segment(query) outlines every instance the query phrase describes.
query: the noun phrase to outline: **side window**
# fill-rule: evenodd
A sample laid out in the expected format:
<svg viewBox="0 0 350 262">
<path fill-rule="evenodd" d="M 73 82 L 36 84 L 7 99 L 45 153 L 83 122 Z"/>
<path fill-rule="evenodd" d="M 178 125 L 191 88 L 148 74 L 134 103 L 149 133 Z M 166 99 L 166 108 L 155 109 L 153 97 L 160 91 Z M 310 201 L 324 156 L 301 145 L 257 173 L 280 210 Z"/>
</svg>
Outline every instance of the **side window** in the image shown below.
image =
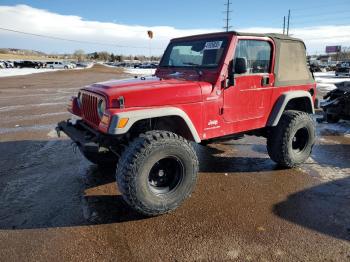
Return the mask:
<svg viewBox="0 0 350 262">
<path fill-rule="evenodd" d="M 239 58 L 245 58 L 247 62 L 247 74 L 268 73 L 270 72 L 271 59 L 271 55 L 272 49 L 270 43 L 266 41 L 256 40 L 239 40 L 238 44 L 236 48 L 235 55 L 234 59 Z"/>
</svg>

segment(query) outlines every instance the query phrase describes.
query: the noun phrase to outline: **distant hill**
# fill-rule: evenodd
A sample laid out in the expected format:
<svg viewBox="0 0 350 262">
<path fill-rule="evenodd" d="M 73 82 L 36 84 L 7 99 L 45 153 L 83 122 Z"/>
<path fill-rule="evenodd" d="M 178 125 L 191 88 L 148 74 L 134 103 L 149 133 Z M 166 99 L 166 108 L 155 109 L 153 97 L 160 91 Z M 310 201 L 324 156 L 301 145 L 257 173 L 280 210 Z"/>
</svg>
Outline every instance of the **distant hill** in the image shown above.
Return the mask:
<svg viewBox="0 0 350 262">
<path fill-rule="evenodd" d="M 39 61 L 46 60 L 69 59 L 72 56 L 68 54 L 47 54 L 43 52 L 34 50 L 23 49 L 11 48 L 0 48 L 0 60 L 41 60 Z"/>
<path fill-rule="evenodd" d="M 47 56 L 47 54 L 43 52 L 32 50 L 23 49 L 9 48 L 0 48 L 0 54 L 12 54 L 17 55 L 34 56 Z"/>
</svg>

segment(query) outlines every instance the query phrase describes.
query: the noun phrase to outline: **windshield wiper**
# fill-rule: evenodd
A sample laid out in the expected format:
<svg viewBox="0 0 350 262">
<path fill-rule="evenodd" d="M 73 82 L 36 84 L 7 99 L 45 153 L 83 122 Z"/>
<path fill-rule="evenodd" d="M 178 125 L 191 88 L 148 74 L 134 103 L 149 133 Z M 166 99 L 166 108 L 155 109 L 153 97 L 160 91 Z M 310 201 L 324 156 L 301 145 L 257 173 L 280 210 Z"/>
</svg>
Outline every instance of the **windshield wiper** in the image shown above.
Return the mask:
<svg viewBox="0 0 350 262">
<path fill-rule="evenodd" d="M 182 62 L 182 64 L 186 65 L 190 65 L 194 70 L 195 68 L 195 70 L 199 77 L 201 77 L 203 73 L 202 72 L 199 67 L 202 65 L 191 62 Z"/>
<path fill-rule="evenodd" d="M 182 64 L 187 65 L 197 66 L 201 66 L 202 65 L 191 62 L 182 62 Z"/>
</svg>

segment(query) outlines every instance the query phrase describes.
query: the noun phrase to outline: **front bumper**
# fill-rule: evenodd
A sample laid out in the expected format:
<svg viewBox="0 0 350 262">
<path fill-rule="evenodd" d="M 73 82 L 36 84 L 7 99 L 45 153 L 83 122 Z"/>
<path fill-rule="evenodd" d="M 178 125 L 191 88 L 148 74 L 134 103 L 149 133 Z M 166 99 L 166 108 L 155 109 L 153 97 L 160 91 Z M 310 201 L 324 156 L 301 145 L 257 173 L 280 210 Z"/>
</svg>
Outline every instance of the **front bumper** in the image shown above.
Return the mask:
<svg viewBox="0 0 350 262">
<path fill-rule="evenodd" d="M 88 126 L 81 120 L 76 121 L 76 123 L 73 123 L 69 120 L 58 123 L 56 129 L 58 136 L 60 136 L 60 132 L 64 132 L 82 151 L 89 152 L 98 152 L 100 146 L 99 142 L 101 139 L 100 134 Z"/>
</svg>

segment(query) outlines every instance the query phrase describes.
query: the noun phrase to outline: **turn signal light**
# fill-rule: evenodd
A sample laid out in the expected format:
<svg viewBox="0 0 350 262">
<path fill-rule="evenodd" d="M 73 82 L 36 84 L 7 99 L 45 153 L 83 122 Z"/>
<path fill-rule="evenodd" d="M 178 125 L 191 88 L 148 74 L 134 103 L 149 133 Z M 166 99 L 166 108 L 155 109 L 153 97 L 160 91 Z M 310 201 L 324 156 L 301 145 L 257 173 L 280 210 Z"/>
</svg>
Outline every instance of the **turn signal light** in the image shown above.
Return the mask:
<svg viewBox="0 0 350 262">
<path fill-rule="evenodd" d="M 118 123 L 118 126 L 116 127 L 120 128 L 124 128 L 127 124 L 129 119 L 127 118 L 121 118 Z"/>
</svg>

